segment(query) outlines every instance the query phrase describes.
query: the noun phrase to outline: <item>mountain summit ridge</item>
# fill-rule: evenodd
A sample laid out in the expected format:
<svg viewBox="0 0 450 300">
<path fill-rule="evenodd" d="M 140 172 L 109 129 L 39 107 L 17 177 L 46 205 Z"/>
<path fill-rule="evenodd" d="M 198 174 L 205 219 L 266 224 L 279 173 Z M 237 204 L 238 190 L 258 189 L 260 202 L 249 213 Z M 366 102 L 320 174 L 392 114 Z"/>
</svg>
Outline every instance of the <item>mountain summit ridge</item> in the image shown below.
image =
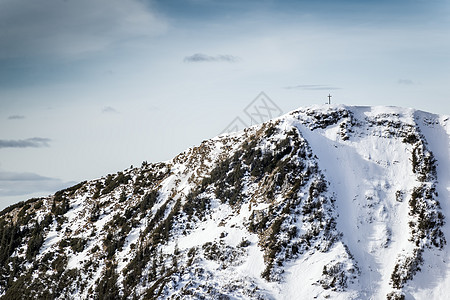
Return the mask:
<svg viewBox="0 0 450 300">
<path fill-rule="evenodd" d="M 48 197 L 34 199 L 9 207 L 0 213 L 0 295 L 2 299 L 37 298 L 62 299 L 243 299 L 367 299 L 442 298 L 450 288 L 450 252 L 447 244 L 450 228 L 446 221 L 450 213 L 449 117 L 395 107 L 355 107 L 340 105 L 325 105 L 299 109 L 263 124 L 253 126 L 240 132 L 218 136 L 186 150 L 169 161 L 157 163 L 143 162 L 142 166 L 79 184 Z"/>
</svg>

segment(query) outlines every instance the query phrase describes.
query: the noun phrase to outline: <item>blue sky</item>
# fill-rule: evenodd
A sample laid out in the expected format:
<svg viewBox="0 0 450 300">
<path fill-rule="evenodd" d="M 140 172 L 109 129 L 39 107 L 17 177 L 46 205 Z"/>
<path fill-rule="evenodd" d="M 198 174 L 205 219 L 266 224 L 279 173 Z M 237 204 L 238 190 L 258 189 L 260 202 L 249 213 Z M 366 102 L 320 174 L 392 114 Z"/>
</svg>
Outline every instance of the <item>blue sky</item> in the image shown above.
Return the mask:
<svg viewBox="0 0 450 300">
<path fill-rule="evenodd" d="M 0 150 L 0 208 L 12 202 L 50 193 L 70 184 L 112 173 L 142 162 L 167 160 L 187 148 L 218 134 L 237 116 L 243 116 L 243 110 L 262 90 L 285 112 L 304 106 L 325 102 L 330 92 L 334 102 L 352 105 L 389 105 L 411 107 L 436 113 L 450 114 L 450 6 L 448 1 L 401 0 L 397 1 L 238 1 L 186 0 L 182 1 L 94 0 L 1 0 L 0 5 Z"/>
</svg>

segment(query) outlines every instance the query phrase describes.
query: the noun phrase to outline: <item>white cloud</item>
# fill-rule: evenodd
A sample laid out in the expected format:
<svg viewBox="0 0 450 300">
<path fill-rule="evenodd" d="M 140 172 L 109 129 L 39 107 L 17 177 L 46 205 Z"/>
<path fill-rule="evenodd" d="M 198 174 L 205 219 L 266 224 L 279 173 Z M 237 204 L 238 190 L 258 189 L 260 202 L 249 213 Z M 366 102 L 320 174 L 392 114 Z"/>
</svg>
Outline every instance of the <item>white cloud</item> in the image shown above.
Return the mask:
<svg viewBox="0 0 450 300">
<path fill-rule="evenodd" d="M 414 82 L 412 80 L 408 79 L 399 79 L 398 82 L 398 84 L 405 85 L 414 85 Z"/>
<path fill-rule="evenodd" d="M 2 0 L 0 6 L 0 58 L 24 57 L 33 57 L 37 55 L 46 55 L 69 56 L 78 55 L 90 52 L 100 51 L 118 43 L 138 37 L 146 37 L 160 34 L 166 30 L 166 24 L 164 20 L 149 10 L 145 3 L 137 0 L 44 0 L 36 1 L 14 0 Z"/>
<path fill-rule="evenodd" d="M 0 148 L 34 148 L 49 147 L 49 143 L 51 140 L 47 138 L 33 137 L 35 138 L 30 138 L 23 140 L 0 140 Z"/>
<path fill-rule="evenodd" d="M 284 88 L 288 89 L 292 89 L 311 90 L 316 90 L 320 91 L 325 90 L 336 90 L 341 89 L 341 88 L 333 86 L 320 84 L 306 84 L 308 85 L 304 85 L 288 86 Z"/>
<path fill-rule="evenodd" d="M 27 173 L 14 172 L 0 171 L 0 197 L 9 196 L 15 196 L 22 195 L 24 196 L 37 193 L 53 193 L 59 190 L 74 184 L 73 182 L 65 183 L 59 179 L 46 177 L 33 173 L 25 172 Z"/>
<path fill-rule="evenodd" d="M 25 119 L 25 116 L 21 115 L 12 115 L 8 117 L 8 120 L 18 120 Z"/>
<path fill-rule="evenodd" d="M 232 55 L 227 54 L 225 55 L 220 55 L 212 56 L 200 53 L 197 53 L 192 55 L 184 58 L 184 62 L 196 62 L 194 63 L 201 62 L 228 62 L 232 63 L 241 60 L 237 57 Z"/>
<path fill-rule="evenodd" d="M 107 106 L 103 108 L 102 111 L 104 113 L 118 113 L 118 111 L 114 108 L 110 106 Z"/>
</svg>

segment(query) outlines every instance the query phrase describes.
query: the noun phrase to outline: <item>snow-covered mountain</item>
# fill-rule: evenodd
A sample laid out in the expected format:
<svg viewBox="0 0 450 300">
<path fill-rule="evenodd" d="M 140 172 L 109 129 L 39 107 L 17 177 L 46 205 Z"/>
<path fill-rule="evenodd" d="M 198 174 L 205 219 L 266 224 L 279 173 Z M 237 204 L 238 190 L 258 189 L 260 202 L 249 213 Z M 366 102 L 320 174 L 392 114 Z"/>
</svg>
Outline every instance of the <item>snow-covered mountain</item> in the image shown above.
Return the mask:
<svg viewBox="0 0 450 300">
<path fill-rule="evenodd" d="M 450 214 L 450 126 L 449 117 L 395 107 L 355 107 L 326 105 L 300 109 L 272 121 L 246 129 L 242 132 L 216 137 L 184 152 L 167 162 L 149 163 L 98 179 L 84 182 L 49 197 L 29 200 L 10 207 L 0 213 L 0 299 L 347 299 L 446 299 L 450 289 L 450 251 L 446 241 L 450 235 L 450 226 L 446 220 Z"/>
</svg>

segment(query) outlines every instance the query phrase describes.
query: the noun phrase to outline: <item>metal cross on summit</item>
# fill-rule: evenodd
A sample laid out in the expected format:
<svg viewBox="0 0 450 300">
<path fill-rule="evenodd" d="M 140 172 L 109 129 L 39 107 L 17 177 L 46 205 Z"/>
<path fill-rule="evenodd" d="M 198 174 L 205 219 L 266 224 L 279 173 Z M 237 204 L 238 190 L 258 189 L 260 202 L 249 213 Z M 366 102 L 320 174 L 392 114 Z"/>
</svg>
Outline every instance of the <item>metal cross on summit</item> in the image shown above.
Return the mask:
<svg viewBox="0 0 450 300">
<path fill-rule="evenodd" d="M 328 104 L 331 104 L 331 97 L 332 97 L 330 93 L 328 96 Z"/>
</svg>

